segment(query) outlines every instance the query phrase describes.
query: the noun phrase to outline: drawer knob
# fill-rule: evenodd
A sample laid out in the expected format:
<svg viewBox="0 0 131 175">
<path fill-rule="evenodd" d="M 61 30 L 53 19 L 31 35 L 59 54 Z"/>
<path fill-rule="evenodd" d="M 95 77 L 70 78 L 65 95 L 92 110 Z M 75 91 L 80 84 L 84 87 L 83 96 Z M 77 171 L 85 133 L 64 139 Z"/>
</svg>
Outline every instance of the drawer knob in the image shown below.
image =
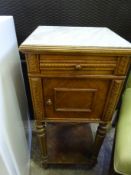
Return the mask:
<svg viewBox="0 0 131 175">
<path fill-rule="evenodd" d="M 77 70 L 81 70 L 82 68 L 83 67 L 79 64 L 77 65 L 75 65 L 75 69 Z"/>
<path fill-rule="evenodd" d="M 48 106 L 52 105 L 52 100 L 51 99 L 47 99 L 46 103 Z"/>
</svg>

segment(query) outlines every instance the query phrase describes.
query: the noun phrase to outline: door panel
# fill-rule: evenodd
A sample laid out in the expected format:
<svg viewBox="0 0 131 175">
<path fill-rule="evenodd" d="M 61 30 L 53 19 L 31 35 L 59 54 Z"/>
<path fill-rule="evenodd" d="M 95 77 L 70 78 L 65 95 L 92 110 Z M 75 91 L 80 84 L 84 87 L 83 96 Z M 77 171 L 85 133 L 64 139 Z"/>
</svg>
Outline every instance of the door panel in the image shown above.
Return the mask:
<svg viewBox="0 0 131 175">
<path fill-rule="evenodd" d="M 50 119 L 61 118 L 81 118 L 94 119 L 98 119 L 100 118 L 103 111 L 104 106 L 106 98 L 110 84 L 110 80 L 100 79 L 85 79 L 59 78 L 50 78 L 48 79 L 43 79 L 44 94 L 46 109 L 46 117 Z"/>
<path fill-rule="evenodd" d="M 54 88 L 54 96 L 55 98 L 54 103 L 55 111 L 62 111 L 67 112 L 65 111 L 74 112 L 91 112 L 93 103 L 94 103 L 95 95 L 97 90 L 95 89 L 86 89 L 78 88 L 80 89 L 74 88 Z M 80 100 L 81 99 L 83 100 Z"/>
</svg>

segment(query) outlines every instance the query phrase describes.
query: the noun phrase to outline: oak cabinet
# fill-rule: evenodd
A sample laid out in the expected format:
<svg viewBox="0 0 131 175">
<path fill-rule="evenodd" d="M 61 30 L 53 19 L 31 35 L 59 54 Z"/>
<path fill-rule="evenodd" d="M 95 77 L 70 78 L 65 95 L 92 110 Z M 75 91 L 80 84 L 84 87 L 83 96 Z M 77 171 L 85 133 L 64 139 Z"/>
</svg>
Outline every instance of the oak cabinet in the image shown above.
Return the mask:
<svg viewBox="0 0 131 175">
<path fill-rule="evenodd" d="M 96 137 L 92 149 L 92 154 L 90 158 L 89 166 L 95 165 L 98 154 L 106 133 L 108 127 L 112 119 L 113 114 L 119 99 L 120 95 L 127 73 L 130 64 L 131 44 L 126 41 L 106 28 L 99 28 L 65 27 L 56 27 L 42 26 L 37 28 L 25 42 L 20 46 L 20 50 L 26 55 L 26 59 L 32 99 L 37 129 L 44 163 L 46 164 L 50 163 L 48 156 L 46 132 L 47 123 L 75 123 L 91 123 L 89 122 L 99 123 L 99 126 L 97 130 Z M 97 34 L 101 36 L 102 41 L 97 38 Z M 94 41 L 90 40 L 93 35 Z M 87 38 L 86 42 L 84 38 Z M 58 38 L 56 39 L 57 34 Z M 98 34 L 96 32 L 97 29 Z"/>
</svg>

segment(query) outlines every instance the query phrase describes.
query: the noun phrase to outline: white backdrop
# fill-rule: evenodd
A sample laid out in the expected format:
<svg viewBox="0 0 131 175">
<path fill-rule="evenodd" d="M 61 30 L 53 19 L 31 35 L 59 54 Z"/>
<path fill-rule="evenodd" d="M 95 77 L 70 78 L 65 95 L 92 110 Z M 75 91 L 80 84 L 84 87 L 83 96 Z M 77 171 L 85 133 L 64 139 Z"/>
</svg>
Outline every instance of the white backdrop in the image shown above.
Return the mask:
<svg viewBox="0 0 131 175">
<path fill-rule="evenodd" d="M 13 18 L 12 16 L 0 16 L 0 175 L 29 175 L 30 151 L 31 135 L 31 131 L 29 123 L 29 116 L 28 112 L 27 99 L 25 93 L 24 83 L 21 69 L 20 60 L 18 49 L 16 36 Z M 28 137 L 26 137 L 26 132 L 23 123 L 27 125 L 28 131 Z"/>
</svg>

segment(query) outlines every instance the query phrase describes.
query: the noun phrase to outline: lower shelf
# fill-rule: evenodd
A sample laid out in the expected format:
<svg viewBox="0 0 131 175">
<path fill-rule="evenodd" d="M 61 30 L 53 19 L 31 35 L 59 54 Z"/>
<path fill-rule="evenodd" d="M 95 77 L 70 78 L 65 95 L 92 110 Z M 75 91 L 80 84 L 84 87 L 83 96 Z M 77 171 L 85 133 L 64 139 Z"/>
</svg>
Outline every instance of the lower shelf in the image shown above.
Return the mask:
<svg viewBox="0 0 131 175">
<path fill-rule="evenodd" d="M 84 164 L 88 164 L 89 161 L 90 151 L 92 147 L 93 142 L 93 138 L 90 126 L 89 124 L 48 124 L 47 129 L 47 144 L 48 160 L 48 164 L 80 164 L 78 165 Z"/>
</svg>

